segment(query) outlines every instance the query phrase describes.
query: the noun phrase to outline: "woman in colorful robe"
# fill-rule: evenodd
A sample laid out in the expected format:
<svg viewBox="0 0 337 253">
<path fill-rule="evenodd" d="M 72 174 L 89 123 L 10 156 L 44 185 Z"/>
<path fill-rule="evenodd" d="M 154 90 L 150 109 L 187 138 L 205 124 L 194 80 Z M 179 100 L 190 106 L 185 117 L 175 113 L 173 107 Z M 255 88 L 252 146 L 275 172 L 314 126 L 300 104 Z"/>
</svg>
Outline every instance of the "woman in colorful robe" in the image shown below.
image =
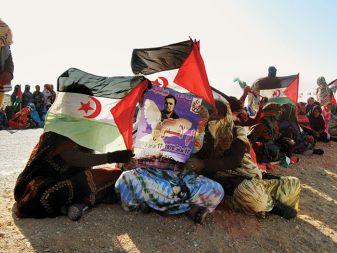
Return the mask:
<svg viewBox="0 0 337 253">
<path fill-rule="evenodd" d="M 249 153 L 250 145 L 245 129 L 241 126 L 235 126 L 233 120 L 229 106 L 224 104 L 217 103 L 219 114 L 210 118 L 207 126 L 203 148 L 192 158 L 186 163 L 185 168 L 188 170 L 197 172 L 211 178 L 219 183 L 223 186 L 225 193 L 225 202 L 228 207 L 233 210 L 240 211 L 246 214 L 252 214 L 264 218 L 266 213 L 270 212 L 288 219 L 296 217 L 299 202 L 300 182 L 298 178 L 287 176 L 278 176 L 263 172 L 258 167 L 252 160 Z M 220 109 L 224 107 L 225 105 L 228 109 Z"/>
<path fill-rule="evenodd" d="M 296 142 L 295 143 L 293 150 L 294 153 L 301 154 L 308 150 L 313 150 L 314 152 L 315 141 L 314 137 L 301 129 L 297 120 L 296 111 L 296 107 L 290 104 L 282 104 L 282 112 L 279 119 L 278 124 L 280 132 L 282 135 L 292 139 Z M 320 152 L 317 150 L 315 150 L 315 153 Z"/>
<path fill-rule="evenodd" d="M 109 163 L 122 162 L 128 162 L 133 155 L 130 150 L 125 150 L 104 154 L 94 154 L 92 150 L 83 147 L 77 144 L 68 138 L 52 132 L 47 132 L 42 134 L 38 143 L 33 150 L 24 170 L 20 174 L 16 182 L 14 190 L 14 195 L 16 203 L 16 215 L 21 218 L 30 217 L 36 218 L 53 217 L 61 215 L 65 215 L 74 220 L 80 217 L 74 218 L 70 208 L 72 204 L 80 203 L 90 207 L 95 204 L 103 202 L 111 198 L 114 194 L 114 184 L 121 173 L 120 169 L 113 169 L 105 168 L 91 169 L 92 166 Z"/>
<path fill-rule="evenodd" d="M 223 198 L 223 189 L 220 184 L 203 176 L 187 171 L 175 170 L 168 166 L 166 169 L 144 168 L 138 168 L 123 172 L 115 184 L 116 191 L 119 195 L 124 209 L 128 211 L 136 211 L 150 208 L 165 214 L 179 214 L 186 213 L 197 223 L 202 223 L 208 213 L 213 211 Z M 197 136 L 202 136 L 205 124 L 208 118 L 208 112 L 204 107 L 200 113 L 202 119 L 199 124 Z M 197 139 L 196 143 L 200 143 Z"/>
<path fill-rule="evenodd" d="M 28 106 L 26 106 L 16 113 L 9 121 L 9 126 L 14 129 L 26 129 L 32 127 L 34 127 L 35 124 L 33 122 L 30 117 L 30 114 L 32 110 L 32 108 Z"/>
<path fill-rule="evenodd" d="M 266 163 L 278 161 L 287 157 L 291 157 L 293 149 L 295 143 L 292 139 L 282 136 L 279 130 L 278 122 L 279 116 L 281 112 L 281 105 L 276 103 L 269 103 L 264 106 L 262 110 L 261 122 L 251 127 L 248 137 L 252 144 L 254 151 L 256 154 L 257 162 L 264 162 Z"/>
</svg>

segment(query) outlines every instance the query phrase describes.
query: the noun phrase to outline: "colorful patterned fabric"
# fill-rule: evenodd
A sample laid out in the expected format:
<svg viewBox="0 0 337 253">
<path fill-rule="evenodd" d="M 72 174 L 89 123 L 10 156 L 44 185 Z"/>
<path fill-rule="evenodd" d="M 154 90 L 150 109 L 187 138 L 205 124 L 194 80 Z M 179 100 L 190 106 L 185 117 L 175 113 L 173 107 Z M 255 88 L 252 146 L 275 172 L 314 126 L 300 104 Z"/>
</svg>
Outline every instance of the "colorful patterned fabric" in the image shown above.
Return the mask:
<svg viewBox="0 0 337 253">
<path fill-rule="evenodd" d="M 225 202 L 230 209 L 240 211 L 247 214 L 254 214 L 261 217 L 265 217 L 265 213 L 272 210 L 276 200 L 286 205 L 288 205 L 297 209 L 298 207 L 300 187 L 300 180 L 294 177 L 281 177 L 278 179 L 263 179 L 262 172 L 254 161 L 253 161 L 247 151 L 242 158 L 241 165 L 234 169 L 230 170 L 225 170 L 219 166 L 218 170 L 212 175 L 213 179 L 221 183 L 226 193 Z M 249 143 L 246 132 L 243 127 L 235 126 L 232 129 L 233 133 L 230 138 L 239 139 L 245 143 L 249 148 Z M 210 158 L 214 152 L 212 149 L 208 149 L 208 155 L 206 159 Z M 209 139 L 205 144 L 207 146 L 212 143 Z M 223 123 L 221 127 L 226 126 Z M 217 132 L 221 132 L 219 129 Z"/>
<path fill-rule="evenodd" d="M 265 180 L 254 178 L 250 180 L 245 180 L 235 189 L 233 197 L 226 198 L 228 206 L 234 210 L 240 211 L 246 214 L 255 214 L 263 218 L 265 217 L 265 213 L 271 211 L 276 201 L 278 201 L 284 204 L 294 208 L 297 210 L 299 205 L 300 184 L 300 180 L 296 177 L 286 176 L 279 179 L 273 179 Z"/>
<path fill-rule="evenodd" d="M 186 212 L 195 206 L 200 206 L 205 207 L 211 212 L 215 209 L 222 199 L 224 195 L 223 189 L 220 184 L 203 176 L 199 176 L 193 173 L 181 173 L 169 170 L 149 169 L 143 169 L 140 168 L 123 172 L 115 185 L 116 192 L 120 195 L 122 205 L 125 210 L 139 210 L 141 204 L 145 203 L 150 207 L 156 210 L 164 212 L 168 214 L 178 214 Z"/>
<path fill-rule="evenodd" d="M 17 217 L 32 217 L 37 218 L 61 216 L 61 207 L 75 203 L 84 202 L 88 205 L 91 206 L 104 200 L 108 195 L 112 196 L 114 189 L 114 183 L 121 173 L 121 169 L 111 169 L 103 168 L 91 169 L 68 165 L 65 160 L 61 157 L 60 153 L 66 150 L 80 149 L 89 153 L 93 152 L 88 149 L 80 147 L 69 139 L 55 133 L 49 132 L 42 135 L 39 142 L 33 150 L 25 168 L 20 174 L 16 182 L 14 190 L 14 196 L 17 207 Z"/>
</svg>

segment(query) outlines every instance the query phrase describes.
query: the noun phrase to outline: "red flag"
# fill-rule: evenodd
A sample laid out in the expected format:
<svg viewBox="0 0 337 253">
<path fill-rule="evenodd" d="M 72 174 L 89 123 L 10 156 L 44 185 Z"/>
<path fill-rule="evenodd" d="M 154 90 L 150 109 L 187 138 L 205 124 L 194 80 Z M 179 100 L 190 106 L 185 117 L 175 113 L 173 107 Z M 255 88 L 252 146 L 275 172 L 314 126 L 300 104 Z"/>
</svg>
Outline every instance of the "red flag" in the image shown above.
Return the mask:
<svg viewBox="0 0 337 253">
<path fill-rule="evenodd" d="M 335 99 L 333 94 L 331 94 L 330 100 L 332 104 L 334 104 L 336 107 L 337 105 L 336 99 Z"/>
<path fill-rule="evenodd" d="M 148 87 L 148 80 L 144 80 L 125 97 L 115 106 L 110 110 L 115 120 L 115 122 L 119 130 L 123 137 L 127 149 L 132 149 L 132 125 L 136 109 L 136 105 L 140 98 L 143 94 L 144 90 Z"/>
<path fill-rule="evenodd" d="M 202 98 L 211 105 L 215 108 L 215 103 L 213 95 L 208 79 L 206 71 L 203 60 L 200 54 L 199 42 L 194 42 L 191 52 L 182 65 L 179 69 L 174 81 L 177 84 L 188 90 L 198 96 Z"/>
<path fill-rule="evenodd" d="M 181 92 L 190 92 L 203 99 L 208 103 L 215 108 L 215 103 L 205 68 L 204 63 L 200 54 L 199 46 L 199 42 L 189 40 L 157 48 L 135 49 L 134 48 L 131 62 L 131 66 L 134 73 L 146 75 L 147 78 L 157 85 L 170 88 Z"/>
</svg>

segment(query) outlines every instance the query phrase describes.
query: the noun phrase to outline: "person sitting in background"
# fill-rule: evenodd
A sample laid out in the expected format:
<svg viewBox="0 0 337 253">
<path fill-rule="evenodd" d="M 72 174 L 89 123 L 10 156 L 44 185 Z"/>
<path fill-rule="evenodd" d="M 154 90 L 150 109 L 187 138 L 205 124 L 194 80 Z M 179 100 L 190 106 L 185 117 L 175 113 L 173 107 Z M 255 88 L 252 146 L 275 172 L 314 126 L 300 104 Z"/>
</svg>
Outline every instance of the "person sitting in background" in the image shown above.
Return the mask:
<svg viewBox="0 0 337 253">
<path fill-rule="evenodd" d="M 327 132 L 327 130 L 325 126 L 325 122 L 322 115 L 322 110 L 320 106 L 319 105 L 315 105 L 309 112 L 307 115 L 309 120 L 310 126 L 310 127 L 313 131 L 313 135 L 316 141 L 329 142 L 329 136 Z"/>
<path fill-rule="evenodd" d="M 23 108 L 18 112 L 16 113 L 15 114 L 9 121 L 9 127 L 11 127 L 13 129 L 25 129 L 33 127 L 35 127 L 35 124 L 30 117 L 30 113 L 32 110 L 32 108 L 28 106 L 27 106 Z"/>
<path fill-rule="evenodd" d="M 35 86 L 35 90 L 33 94 L 33 101 L 36 108 L 36 110 L 39 114 L 40 118 L 42 115 L 44 104 L 44 96 L 42 92 L 40 91 L 40 87 L 41 86 L 37 85 Z"/>
<path fill-rule="evenodd" d="M 306 115 L 307 111 L 306 113 L 306 103 L 304 102 L 300 102 L 296 104 L 297 108 L 296 107 L 297 112 L 296 115 L 298 123 L 301 125 L 301 123 L 306 124 L 309 126 L 309 121 Z"/>
<path fill-rule="evenodd" d="M 310 134 L 303 130 L 300 126 L 297 120 L 298 116 L 296 116 L 296 107 L 291 104 L 284 104 L 281 106 L 282 110 L 278 123 L 279 129 L 282 136 L 287 137 L 294 140 L 295 144 L 293 149 L 293 153 L 302 154 L 307 151 L 312 150 L 313 154 L 318 154 L 323 155 L 324 151 L 320 149 L 314 149 L 316 141 L 314 137 Z"/>
<path fill-rule="evenodd" d="M 268 163 L 283 160 L 291 157 L 293 149 L 295 143 L 292 139 L 282 136 L 279 130 L 278 123 L 279 116 L 281 112 L 281 105 L 276 103 L 269 103 L 264 106 L 262 110 L 261 121 L 257 124 L 252 126 L 249 133 L 248 132 L 248 137 L 252 144 L 255 154 L 256 154 L 257 162 L 262 163 Z"/>
<path fill-rule="evenodd" d="M 25 85 L 25 89 L 22 95 L 22 107 L 26 107 L 29 103 L 33 103 L 33 95 L 30 90 L 30 85 L 26 84 L 28 85 Z"/>
<path fill-rule="evenodd" d="M 48 110 L 54 101 L 55 97 L 53 93 L 53 92 L 52 88 L 50 84 L 45 84 L 44 87 L 44 89 L 42 93 L 43 93 L 44 97 L 44 106 L 46 111 L 48 111 Z"/>
<path fill-rule="evenodd" d="M 18 107 L 17 108 L 17 110 L 16 113 L 19 109 L 20 111 L 20 104 L 19 106 L 16 106 L 16 104 L 17 103 L 19 102 L 17 101 L 19 90 L 21 89 L 20 85 L 16 85 L 15 84 L 14 89 L 12 93 L 10 98 L 11 102 L 11 104 L 14 108 L 14 106 Z M 20 103 L 21 104 L 21 100 Z"/>
<path fill-rule="evenodd" d="M 305 106 L 306 113 L 307 113 L 311 110 L 314 105 L 319 105 L 319 102 L 315 101 L 316 100 L 312 97 L 309 97 L 307 100 L 307 104 Z"/>
<path fill-rule="evenodd" d="M 3 106 L 4 94 L 12 89 L 11 82 L 13 78 L 14 67 L 10 46 L 13 43 L 12 38 L 12 34 L 11 30 L 7 24 L 0 19 L 0 106 Z"/>
<path fill-rule="evenodd" d="M 225 193 L 225 205 L 231 209 L 236 211 L 240 211 L 246 214 L 252 214 L 262 218 L 268 213 L 272 213 L 288 219 L 296 217 L 298 208 L 300 188 L 300 182 L 298 178 L 286 176 L 278 176 L 263 172 L 258 167 L 256 163 L 254 163 L 249 154 L 250 146 L 244 127 L 234 124 L 229 106 L 219 101 L 216 101 L 217 113 L 212 114 L 208 122 L 206 129 L 204 143 L 200 151 L 187 161 L 184 167 L 186 171 L 192 171 L 210 178 L 218 182 L 223 186 Z"/>
<path fill-rule="evenodd" d="M 34 124 L 35 125 L 31 127 L 37 127 L 42 128 L 44 125 L 44 121 L 41 120 L 39 113 L 38 113 L 34 104 L 35 103 L 29 103 L 28 105 L 31 109 L 31 111 L 29 115 Z"/>
</svg>

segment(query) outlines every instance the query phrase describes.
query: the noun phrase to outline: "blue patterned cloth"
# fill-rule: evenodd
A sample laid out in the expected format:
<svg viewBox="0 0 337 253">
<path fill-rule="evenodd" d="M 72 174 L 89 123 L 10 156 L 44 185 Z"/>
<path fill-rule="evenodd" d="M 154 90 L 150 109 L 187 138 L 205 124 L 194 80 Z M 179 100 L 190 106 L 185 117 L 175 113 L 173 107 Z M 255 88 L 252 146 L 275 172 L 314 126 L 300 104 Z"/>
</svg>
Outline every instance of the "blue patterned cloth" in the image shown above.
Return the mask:
<svg viewBox="0 0 337 253">
<path fill-rule="evenodd" d="M 116 193 L 120 195 L 122 205 L 125 210 L 139 210 L 140 204 L 145 203 L 150 207 L 156 210 L 164 212 L 168 214 L 178 214 L 186 212 L 195 206 L 206 207 L 210 213 L 213 211 L 223 198 L 224 194 L 223 188 L 219 183 L 200 175 L 191 172 L 187 173 L 183 173 L 169 170 L 149 169 L 137 169 L 123 172 L 115 184 Z"/>
</svg>

